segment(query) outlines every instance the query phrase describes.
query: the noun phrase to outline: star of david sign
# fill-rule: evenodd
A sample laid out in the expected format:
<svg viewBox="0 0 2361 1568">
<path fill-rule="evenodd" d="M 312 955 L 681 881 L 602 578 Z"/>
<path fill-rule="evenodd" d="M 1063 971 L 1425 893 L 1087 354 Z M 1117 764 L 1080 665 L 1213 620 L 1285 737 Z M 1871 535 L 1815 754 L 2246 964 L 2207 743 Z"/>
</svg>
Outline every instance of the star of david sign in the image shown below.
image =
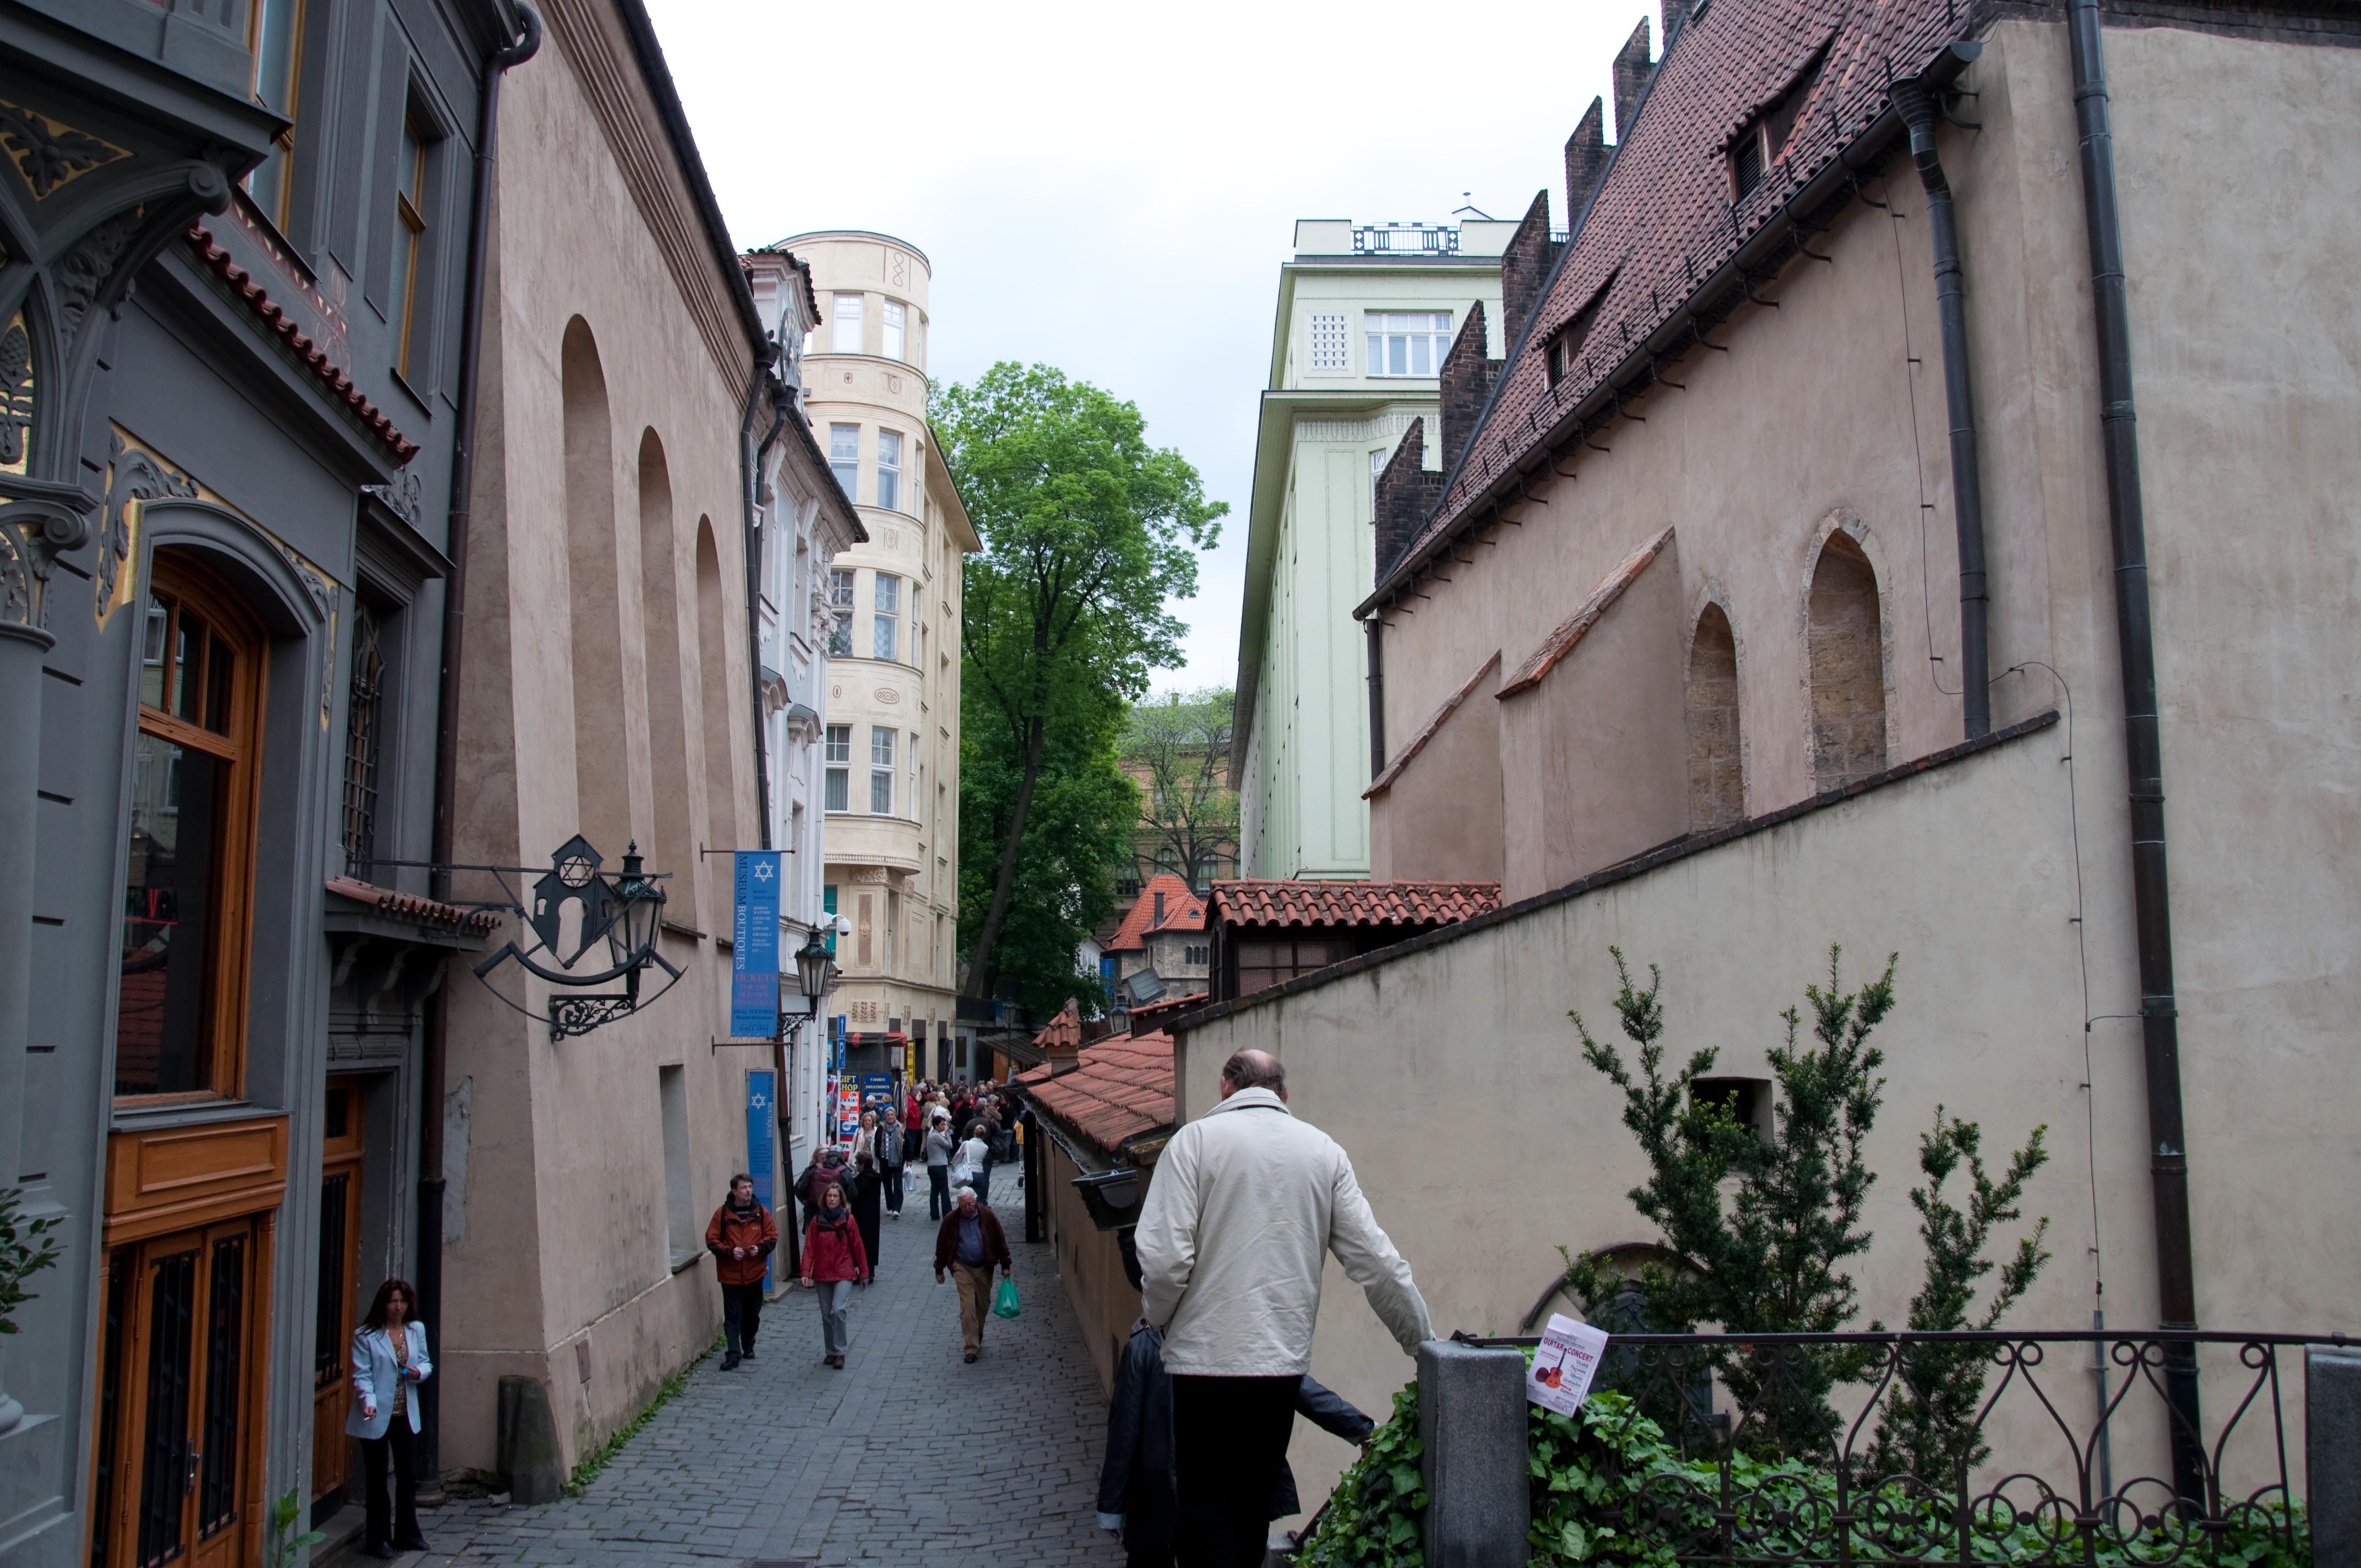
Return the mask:
<svg viewBox="0 0 2361 1568">
<path fill-rule="evenodd" d="M 617 902 L 607 883 L 597 876 L 603 857 L 578 833 L 552 854 L 552 870 L 534 883 L 528 922 L 544 949 L 555 955 L 559 964 L 570 969 L 582 954 L 601 939 L 617 914 Z M 566 904 L 577 903 L 581 912 L 572 951 L 560 951 Z"/>
<path fill-rule="evenodd" d="M 760 882 L 769 882 L 775 876 L 774 863 L 767 858 L 758 861 L 752 871 L 753 879 Z"/>
<path fill-rule="evenodd" d="M 758 1110 L 767 1107 L 769 1101 L 767 1096 L 759 1091 L 750 1096 L 750 1107 Z"/>
</svg>

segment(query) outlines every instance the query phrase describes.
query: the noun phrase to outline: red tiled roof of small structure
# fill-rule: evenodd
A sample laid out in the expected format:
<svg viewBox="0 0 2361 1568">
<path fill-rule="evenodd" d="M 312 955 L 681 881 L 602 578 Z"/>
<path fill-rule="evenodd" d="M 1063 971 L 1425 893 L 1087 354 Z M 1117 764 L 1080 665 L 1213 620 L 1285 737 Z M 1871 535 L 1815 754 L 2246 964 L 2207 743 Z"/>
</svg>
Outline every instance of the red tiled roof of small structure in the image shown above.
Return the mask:
<svg viewBox="0 0 2361 1568">
<path fill-rule="evenodd" d="M 1038 1068 L 1016 1078 L 1037 1107 L 1097 1147 L 1099 1152 L 1111 1157 L 1125 1140 L 1171 1124 L 1174 1114 L 1174 1041 L 1169 1033 L 1155 1031 L 1142 1036 L 1114 1036 L 1085 1047 L 1076 1064 L 1050 1077 Z"/>
<path fill-rule="evenodd" d="M 1153 877 L 1145 886 L 1104 950 L 1109 952 L 1134 950 L 1143 947 L 1145 937 L 1155 932 L 1203 930 L 1205 904 L 1179 874 L 1166 872 Z M 1156 897 L 1164 894 L 1164 916 L 1159 922 L 1156 916 Z"/>
<path fill-rule="evenodd" d="M 297 323 L 214 237 L 202 223 L 193 223 L 181 237 L 202 263 L 216 274 L 285 345 L 370 433 L 405 466 L 422 448 L 406 438 L 316 343 L 298 328 Z"/>
<path fill-rule="evenodd" d="M 1070 998 L 1059 1014 L 1032 1038 L 1033 1045 L 1045 1050 L 1079 1048 L 1082 1036 L 1082 1027 L 1077 1001 Z"/>
<path fill-rule="evenodd" d="M 1677 31 L 1650 80 L 1636 121 L 1620 138 L 1587 213 L 1568 215 L 1580 224 L 1549 288 L 1499 378 L 1485 416 L 1453 468 L 1444 499 L 1402 561 L 1406 567 L 1513 465 L 1534 448 L 1800 192 L 1868 129 L 1887 106 L 1889 81 L 1918 75 L 1961 30 L 1949 0 L 1752 0 L 1746 5 L 1714 5 Z M 1825 61 L 1798 111 L 1788 140 L 1756 188 L 1732 206 L 1724 156 L 1734 137 L 1794 85 L 1825 50 Z M 1597 305 L 1576 363 L 1552 386 L 1543 352 L 1554 334 L 1596 299 Z M 1388 583 L 1406 578 L 1399 566 Z"/>
<path fill-rule="evenodd" d="M 1491 912 L 1499 906 L 1501 884 L 1496 882 L 1322 881 L 1235 881 L 1214 883 L 1212 902 L 1218 918 L 1230 925 L 1323 927 L 1451 924 Z"/>
<path fill-rule="evenodd" d="M 324 885 L 331 894 L 378 908 L 389 914 L 477 934 L 489 933 L 500 921 L 499 911 L 470 908 L 380 887 L 350 876 L 329 878 Z"/>
</svg>

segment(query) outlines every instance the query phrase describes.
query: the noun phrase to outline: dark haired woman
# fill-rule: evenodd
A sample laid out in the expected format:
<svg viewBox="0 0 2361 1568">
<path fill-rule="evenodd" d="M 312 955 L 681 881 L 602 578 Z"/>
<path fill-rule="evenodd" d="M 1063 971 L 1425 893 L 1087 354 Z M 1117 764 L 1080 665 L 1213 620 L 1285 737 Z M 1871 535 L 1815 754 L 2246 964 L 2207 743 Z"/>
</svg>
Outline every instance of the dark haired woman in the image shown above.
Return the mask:
<svg viewBox="0 0 2361 1568">
<path fill-rule="evenodd" d="M 417 1297 L 407 1281 L 390 1277 L 380 1286 L 350 1346 L 350 1365 L 355 1403 L 345 1431 L 362 1441 L 365 1483 L 365 1543 L 370 1554 L 389 1561 L 400 1551 L 426 1551 L 416 1513 L 415 1438 L 420 1429 L 416 1387 L 432 1375 L 425 1329 L 411 1316 Z M 389 1455 L 395 1475 L 390 1529 L 386 1486 Z"/>
<path fill-rule="evenodd" d="M 801 1284 L 817 1290 L 823 1329 L 825 1365 L 842 1370 L 850 1341 L 846 1315 L 853 1282 L 873 1278 L 859 1226 L 854 1222 L 841 1183 L 829 1182 L 818 1186 L 819 1207 L 806 1224 L 801 1258 Z"/>
</svg>

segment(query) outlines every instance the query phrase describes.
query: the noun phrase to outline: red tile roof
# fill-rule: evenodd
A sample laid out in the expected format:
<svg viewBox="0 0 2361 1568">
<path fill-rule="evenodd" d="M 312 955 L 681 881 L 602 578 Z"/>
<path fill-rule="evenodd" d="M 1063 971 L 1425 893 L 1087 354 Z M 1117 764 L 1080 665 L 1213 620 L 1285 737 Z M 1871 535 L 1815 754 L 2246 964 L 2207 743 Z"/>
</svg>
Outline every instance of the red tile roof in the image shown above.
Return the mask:
<svg viewBox="0 0 2361 1568">
<path fill-rule="evenodd" d="M 341 367 L 337 366 L 244 268 L 238 265 L 202 223 L 193 223 L 181 237 L 203 264 L 213 270 L 324 385 L 332 398 L 344 403 L 360 423 L 404 466 L 422 449 L 408 438 L 371 402 Z"/>
<path fill-rule="evenodd" d="M 1085 1047 L 1077 1063 L 1057 1071 L 1048 1065 L 1019 1075 L 1016 1080 L 1039 1111 L 1110 1158 L 1126 1139 L 1170 1125 L 1174 1117 L 1174 1043 L 1171 1035 L 1157 1030 L 1142 1036 L 1116 1035 Z"/>
<path fill-rule="evenodd" d="M 1102 947 L 1104 952 L 1136 950 L 1144 947 L 1146 936 L 1160 932 L 1201 930 L 1204 928 L 1204 905 L 1184 879 L 1174 873 L 1159 873 L 1147 883 L 1112 938 Z M 1159 922 L 1156 917 L 1156 901 L 1159 894 L 1164 894 L 1164 916 Z"/>
<path fill-rule="evenodd" d="M 1674 532 L 1669 526 L 1653 539 L 1634 551 L 1607 574 L 1584 603 L 1551 633 L 1494 695 L 1502 700 L 1539 685 L 1671 541 Z"/>
<path fill-rule="evenodd" d="M 1236 881 L 1213 883 L 1212 903 L 1217 916 L 1227 925 L 1336 927 L 1451 924 L 1493 911 L 1499 906 L 1501 883 L 1491 882 L 1454 883 L 1392 881 Z"/>
<path fill-rule="evenodd" d="M 489 933 L 500 921 L 499 911 L 466 907 L 379 887 L 348 876 L 338 876 L 326 881 L 327 891 L 339 896 L 376 907 L 383 912 L 428 924 L 436 924 L 475 934 Z"/>
<path fill-rule="evenodd" d="M 1675 33 L 1597 192 L 1527 330 L 1511 350 L 1481 422 L 1452 471 L 1442 503 L 1403 563 L 1405 566 L 1481 501 L 1494 480 L 1552 437 L 1553 431 L 1667 323 L 1790 202 L 1869 130 L 1889 105 L 1888 82 L 1925 72 L 1960 29 L 1951 0 L 1752 0 L 1746 5 L 1714 5 Z M 1724 154 L 1737 134 L 1795 82 L 1825 48 L 1826 60 L 1797 113 L 1790 137 L 1756 190 L 1731 206 Z M 1551 386 L 1543 351 L 1553 334 L 1595 299 L 1598 305 L 1575 367 Z M 1668 365 L 1689 342 L 1682 335 L 1661 349 Z"/>
</svg>

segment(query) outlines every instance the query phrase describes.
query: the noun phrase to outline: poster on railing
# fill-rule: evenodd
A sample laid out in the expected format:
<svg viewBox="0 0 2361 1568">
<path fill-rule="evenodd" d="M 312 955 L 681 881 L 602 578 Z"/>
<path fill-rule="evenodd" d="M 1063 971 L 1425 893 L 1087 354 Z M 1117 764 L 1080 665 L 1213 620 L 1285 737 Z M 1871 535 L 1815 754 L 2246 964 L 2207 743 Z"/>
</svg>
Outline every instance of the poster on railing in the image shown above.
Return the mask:
<svg viewBox="0 0 2361 1568">
<path fill-rule="evenodd" d="M 1575 1415 L 1584 1401 L 1610 1337 L 1604 1331 L 1555 1313 L 1550 1318 L 1528 1372 L 1528 1401 L 1569 1417 Z"/>
</svg>

